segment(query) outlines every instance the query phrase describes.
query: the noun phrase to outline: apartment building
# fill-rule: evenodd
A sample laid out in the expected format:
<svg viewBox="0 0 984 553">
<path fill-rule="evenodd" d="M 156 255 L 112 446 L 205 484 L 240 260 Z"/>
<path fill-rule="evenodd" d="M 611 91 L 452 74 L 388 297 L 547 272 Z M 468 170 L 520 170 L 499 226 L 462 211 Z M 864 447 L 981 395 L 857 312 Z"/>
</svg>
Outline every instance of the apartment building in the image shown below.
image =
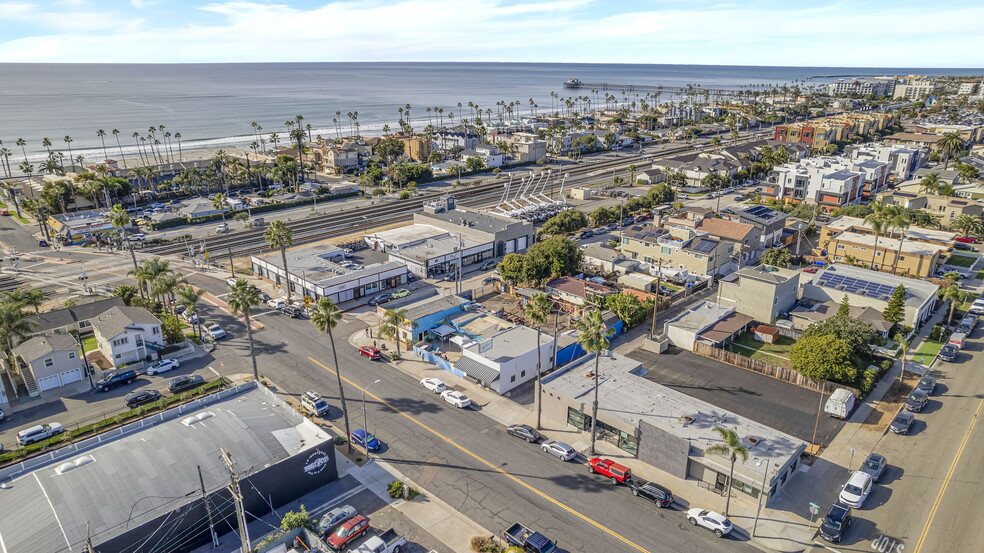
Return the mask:
<svg viewBox="0 0 984 553">
<path fill-rule="evenodd" d="M 814 254 L 838 262 L 856 262 L 880 271 L 917 277 L 925 277 L 934 275 L 939 266 L 945 262 L 952 248 L 956 235 L 950 232 L 914 227 L 903 230 L 891 230 L 876 235 L 868 222 L 860 218 L 843 216 L 835 219 L 822 227 Z"/>
<path fill-rule="evenodd" d="M 817 203 L 827 211 L 859 201 L 864 195 L 866 174 L 853 168 L 853 164 L 846 163 L 842 158 L 824 156 L 810 158 L 794 163 L 788 163 L 774 167 L 765 180 L 763 194 L 778 199 L 796 203 L 807 201 Z M 877 185 L 873 182 L 871 190 L 877 191 Z"/>
<path fill-rule="evenodd" d="M 956 133 L 964 140 L 971 144 L 975 144 L 984 141 L 984 126 L 978 125 L 944 124 L 934 123 L 923 123 L 914 125 L 914 130 L 918 133 L 925 133 L 938 135 L 942 135 L 952 132 Z"/>
<path fill-rule="evenodd" d="M 515 157 L 517 162 L 533 162 L 546 157 L 547 151 L 547 142 L 538 139 L 536 134 L 523 132 L 512 133 L 512 137 L 515 148 Z"/>
<path fill-rule="evenodd" d="M 767 265 L 759 265 L 752 267 L 744 267 L 735 273 L 726 276 L 719 283 L 717 302 L 721 306 L 734 308 L 737 312 L 748 316 L 761 323 L 771 324 L 794 307 L 797 301 L 800 271 L 779 268 Z"/>
<path fill-rule="evenodd" d="M 885 129 L 891 124 L 892 115 L 885 113 L 868 113 L 845 113 L 814 120 L 794 123 L 789 125 L 779 125 L 774 128 L 773 133 L 774 140 L 793 143 L 802 143 L 810 145 L 814 150 L 822 150 L 832 143 L 844 141 L 854 136 L 870 134 Z"/>
<path fill-rule="evenodd" d="M 887 205 L 897 205 L 911 209 L 918 209 L 938 216 L 943 227 L 948 227 L 954 220 L 962 215 L 968 215 L 980 217 L 984 211 L 980 203 L 969 199 L 935 195 L 929 195 L 898 191 L 888 191 L 878 195 L 878 199 Z"/>
<path fill-rule="evenodd" d="M 867 143 L 854 146 L 847 146 L 844 150 L 843 156 L 853 161 L 873 160 L 888 163 L 889 167 L 889 182 L 894 183 L 903 182 L 912 178 L 914 172 L 925 164 L 928 159 L 928 149 L 921 147 L 911 147 L 897 144 L 875 143 Z"/>
<path fill-rule="evenodd" d="M 833 96 L 840 96 L 851 95 L 881 97 L 892 96 L 896 85 L 896 81 L 894 77 L 874 77 L 876 78 L 853 79 L 839 79 L 836 81 L 828 84 L 828 93 Z"/>
<path fill-rule="evenodd" d="M 736 243 L 710 236 L 706 233 L 695 229 L 682 226 L 671 226 L 660 228 L 653 225 L 632 226 L 623 232 L 621 246 L 622 252 L 629 258 L 653 265 L 659 265 L 665 270 L 669 268 L 686 270 L 688 273 L 707 278 L 728 273 L 736 268 L 737 263 L 732 259 L 736 251 Z"/>
<path fill-rule="evenodd" d="M 906 83 L 902 83 L 896 84 L 893 94 L 893 99 L 919 100 L 938 91 L 940 87 L 936 82 L 925 80 L 913 80 Z"/>
</svg>

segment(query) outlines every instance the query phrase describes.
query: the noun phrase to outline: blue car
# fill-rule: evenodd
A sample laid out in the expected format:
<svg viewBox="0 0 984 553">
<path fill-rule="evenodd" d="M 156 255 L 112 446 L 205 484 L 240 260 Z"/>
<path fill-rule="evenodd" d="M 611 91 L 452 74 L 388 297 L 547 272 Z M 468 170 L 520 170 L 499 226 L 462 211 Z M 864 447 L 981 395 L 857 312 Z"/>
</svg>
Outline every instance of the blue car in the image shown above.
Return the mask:
<svg viewBox="0 0 984 553">
<path fill-rule="evenodd" d="M 357 429 L 351 432 L 350 437 L 352 443 L 371 452 L 378 451 L 381 445 L 378 439 L 363 429 Z"/>
</svg>

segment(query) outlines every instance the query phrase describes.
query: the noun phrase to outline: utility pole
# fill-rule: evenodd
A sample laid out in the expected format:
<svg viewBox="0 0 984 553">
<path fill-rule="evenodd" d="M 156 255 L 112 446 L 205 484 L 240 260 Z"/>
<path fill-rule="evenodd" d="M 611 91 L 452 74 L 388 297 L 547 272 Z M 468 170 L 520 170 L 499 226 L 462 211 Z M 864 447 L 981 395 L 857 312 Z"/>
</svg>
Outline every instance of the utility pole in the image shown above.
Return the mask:
<svg viewBox="0 0 984 553">
<path fill-rule="evenodd" d="M 241 540 L 241 553 L 250 553 L 251 549 L 246 520 L 242 494 L 239 485 L 239 481 L 234 469 L 235 462 L 231 455 L 223 447 L 220 451 L 229 471 L 230 479 L 230 483 L 227 488 L 231 494 L 236 510 L 237 520 L 240 532 L 239 533 Z"/>
<path fill-rule="evenodd" d="M 536 427 L 539 431 L 542 427 L 541 421 L 542 419 L 542 370 L 538 365 L 537 384 L 537 420 Z M 558 344 L 558 331 L 559 309 L 555 311 L 555 315 L 553 337 L 552 371 L 556 370 L 557 367 L 556 360 Z"/>
<path fill-rule="evenodd" d="M 205 487 L 201 468 L 198 464 L 198 473 L 200 481 L 202 495 L 202 499 L 204 503 L 207 515 L 213 548 L 218 547 L 219 543 L 218 537 L 214 525 L 214 521 L 210 503 L 207 497 L 207 493 Z"/>
<path fill-rule="evenodd" d="M 91 540 L 90 527 L 89 520 L 86 523 L 86 538 L 85 553 L 96 553 L 93 545 Z"/>
<path fill-rule="evenodd" d="M 656 297 L 653 309 L 653 318 L 651 328 L 650 338 L 654 340 L 656 333 L 656 326 L 658 309 L 660 301 L 661 273 L 661 268 L 662 264 L 661 260 L 658 260 L 657 284 L 656 293 Z"/>
</svg>

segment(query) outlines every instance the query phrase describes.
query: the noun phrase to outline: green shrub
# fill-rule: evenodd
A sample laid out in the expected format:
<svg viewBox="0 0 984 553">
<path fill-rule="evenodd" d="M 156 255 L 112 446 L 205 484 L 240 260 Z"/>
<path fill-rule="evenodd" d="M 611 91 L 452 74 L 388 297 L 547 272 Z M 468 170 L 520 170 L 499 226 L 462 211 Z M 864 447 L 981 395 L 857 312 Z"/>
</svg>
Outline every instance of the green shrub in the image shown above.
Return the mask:
<svg viewBox="0 0 984 553">
<path fill-rule="evenodd" d="M 334 438 L 333 443 L 337 446 L 341 446 L 347 443 L 347 438 L 342 436 L 337 436 L 339 437 Z"/>
</svg>

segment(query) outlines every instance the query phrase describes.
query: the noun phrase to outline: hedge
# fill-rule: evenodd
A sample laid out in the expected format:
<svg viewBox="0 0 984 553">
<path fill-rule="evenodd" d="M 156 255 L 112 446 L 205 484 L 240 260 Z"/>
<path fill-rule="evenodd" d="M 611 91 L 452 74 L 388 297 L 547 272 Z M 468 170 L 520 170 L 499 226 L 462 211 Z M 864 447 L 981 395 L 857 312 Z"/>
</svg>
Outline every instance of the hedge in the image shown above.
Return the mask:
<svg viewBox="0 0 984 553">
<path fill-rule="evenodd" d="M 220 378 L 179 394 L 163 397 L 159 400 L 118 414 L 114 416 L 80 427 L 74 430 L 66 430 L 63 434 L 14 450 L 0 454 L 0 466 L 36 453 L 63 446 L 80 438 L 87 438 L 89 434 L 93 434 L 140 419 L 175 404 L 184 402 L 205 395 L 228 385 L 228 381 L 224 377 Z"/>
<path fill-rule="evenodd" d="M 291 202 L 273 203 L 255 207 L 248 210 L 241 210 L 231 211 L 224 214 L 225 219 L 233 219 L 237 213 L 250 213 L 254 215 L 258 213 L 262 213 L 306 205 L 312 204 L 316 201 L 331 201 L 356 196 L 360 193 L 358 191 L 342 194 L 323 196 L 317 198 L 307 199 Z M 223 214 L 217 213 L 215 214 L 192 218 L 184 217 L 180 217 L 152 224 L 153 230 L 160 230 L 177 227 L 189 224 L 197 224 L 208 223 L 223 220 Z"/>
</svg>

